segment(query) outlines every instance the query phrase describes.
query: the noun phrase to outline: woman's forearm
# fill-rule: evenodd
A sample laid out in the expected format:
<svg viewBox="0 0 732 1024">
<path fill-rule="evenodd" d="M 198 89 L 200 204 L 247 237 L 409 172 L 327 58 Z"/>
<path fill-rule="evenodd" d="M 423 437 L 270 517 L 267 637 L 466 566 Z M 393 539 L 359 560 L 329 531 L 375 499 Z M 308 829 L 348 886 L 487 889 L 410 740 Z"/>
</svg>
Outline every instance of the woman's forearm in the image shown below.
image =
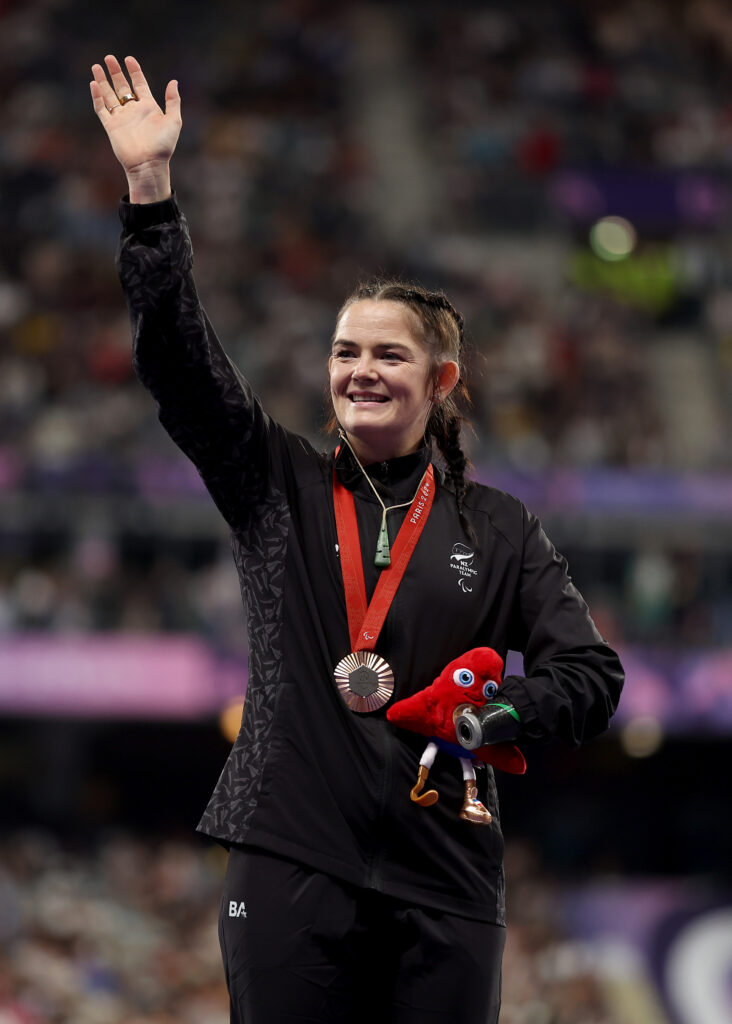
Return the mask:
<svg viewBox="0 0 732 1024">
<path fill-rule="evenodd" d="M 162 424 L 179 447 L 192 459 L 228 523 L 239 529 L 264 495 L 269 442 L 269 421 L 247 383 L 225 353 L 199 301 L 192 273 L 193 256 L 187 225 L 174 198 L 155 206 L 121 203 L 123 227 L 116 261 L 130 312 L 133 341 L 133 362 L 137 375 L 156 400 Z"/>
</svg>

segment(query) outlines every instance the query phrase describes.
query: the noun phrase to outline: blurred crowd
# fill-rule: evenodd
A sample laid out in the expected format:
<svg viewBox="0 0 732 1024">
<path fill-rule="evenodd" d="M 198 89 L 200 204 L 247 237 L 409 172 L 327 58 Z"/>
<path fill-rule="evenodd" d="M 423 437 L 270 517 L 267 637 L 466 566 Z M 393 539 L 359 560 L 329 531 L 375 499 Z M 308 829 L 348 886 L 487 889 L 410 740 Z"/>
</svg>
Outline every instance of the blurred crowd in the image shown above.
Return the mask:
<svg viewBox="0 0 732 1024">
<path fill-rule="evenodd" d="M 0 0 L 0 632 L 197 631 L 218 648 L 244 655 L 247 635 L 225 530 L 197 491 L 131 370 L 129 320 L 113 264 L 124 178 L 90 104 L 90 66 L 110 52 L 138 57 L 159 100 L 170 77 L 179 79 L 184 127 L 173 165 L 173 186 L 191 225 L 198 292 L 227 350 L 264 397 L 270 415 L 324 446 L 325 366 L 335 311 L 355 281 L 374 272 L 410 277 L 446 291 L 465 315 L 474 434 L 465 436 L 475 464 L 533 473 L 554 469 L 582 472 L 609 466 L 639 474 L 669 470 L 729 474 L 732 376 L 732 254 L 728 241 L 732 200 L 732 11 L 726 0 L 641 0 L 350 4 L 338 0 L 178 1 L 95 7 L 77 0 Z M 0 838 L 0 1022 L 7 1024 L 223 1024 L 229 1017 L 215 926 L 225 857 L 218 848 L 116 834 L 100 839 L 96 850 L 75 850 L 44 833 L 17 833 Z M 646 542 L 586 547 L 580 536 L 562 549 L 603 633 L 610 642 L 698 647 L 732 643 L 732 553 L 689 543 L 662 544 L 650 525 Z M 510 929 L 504 969 L 504 1024 L 616 1024 L 591 966 L 561 929 L 555 884 L 542 876 L 530 849 L 508 847 Z M 406 223 L 398 166 L 383 165 L 384 140 L 373 106 L 386 89 L 388 109 L 409 111 L 412 129 L 401 141 L 430 184 L 413 190 Z M 604 213 L 634 220 L 638 247 L 624 260 L 608 262 L 589 245 L 589 228 Z M 377 79 L 383 30 L 389 29 L 392 64 Z"/>
<path fill-rule="evenodd" d="M 431 166 L 440 170 L 440 202 L 434 230 L 461 239 L 443 251 L 445 273 L 457 264 L 473 289 L 466 307 L 478 358 L 475 376 L 483 443 L 492 458 L 530 469 L 543 466 L 730 467 L 727 445 L 732 375 L 732 277 L 727 240 L 732 200 L 728 185 L 732 156 L 732 8 L 722 0 L 629 0 L 578 3 L 420 4 L 411 15 L 410 34 L 420 90 L 423 135 Z M 635 222 L 639 243 L 627 260 L 609 264 L 587 246 L 589 228 L 598 217 L 620 214 Z M 677 404 L 685 399 L 699 404 L 698 422 L 710 408 L 719 411 L 693 451 L 685 451 Z M 674 366 L 673 342 L 683 337 L 686 369 Z M 471 252 L 465 242 L 495 238 L 499 244 Z M 667 374 L 676 378 L 669 392 Z"/>
<path fill-rule="evenodd" d="M 16 632 L 65 634 L 119 631 L 131 633 L 194 632 L 209 640 L 212 645 L 233 655 L 246 653 L 247 639 L 241 596 L 228 542 L 215 536 L 203 541 L 188 539 L 171 543 L 160 537 L 93 536 L 80 538 L 64 534 L 28 550 L 19 545 L 0 562 L 0 633 Z"/>
<path fill-rule="evenodd" d="M 475 464 L 531 472 L 619 467 L 638 473 L 662 470 L 728 472 L 732 369 L 732 275 L 723 189 L 732 159 L 732 14 L 722 0 L 624 0 L 618 3 L 492 3 L 355 5 L 326 0 L 274 0 L 270 4 L 194 3 L 143 5 L 104 17 L 76 0 L 5 1 L 0 8 L 0 82 L 5 100 L 0 113 L 0 494 L 6 513 L 0 535 L 0 630 L 200 630 L 218 641 L 244 648 L 238 597 L 222 534 L 209 524 L 202 542 L 179 504 L 180 543 L 126 536 L 135 501 L 168 480 L 169 496 L 191 491 L 191 482 L 131 369 L 129 320 L 113 264 L 124 175 L 90 106 L 87 69 L 110 51 L 138 56 L 159 99 L 170 77 L 180 80 L 184 123 L 172 180 L 192 228 L 199 293 L 230 354 L 252 380 L 272 416 L 323 445 L 325 362 L 336 308 L 357 277 L 377 271 L 412 276 L 448 292 L 465 314 L 470 345 L 466 357 L 475 432 L 465 437 Z M 609 634 L 637 642 L 728 643 L 730 556 L 659 548 L 650 527 L 647 544 L 615 551 L 598 578 L 580 545 L 570 561 L 576 579 L 600 604 Z M 636 202 L 640 219 L 653 200 L 634 191 L 686 171 L 715 175 L 691 212 L 683 204 L 664 221 L 638 225 L 639 249 L 623 263 L 606 263 L 587 245 L 594 198 L 603 174 L 624 173 L 632 183 L 616 196 Z M 395 109 L 410 110 L 412 161 L 431 181 L 402 235 L 388 230 L 409 187 L 381 157 L 385 142 L 368 108 L 385 89 Z M 71 510 L 89 495 L 107 499 L 102 532 Z M 370 78 L 388 35 L 391 64 L 375 89 Z"/>
<path fill-rule="evenodd" d="M 194 1024 L 222 1024 L 229 1019 L 216 927 L 224 860 L 223 852 L 172 840 L 157 845 L 122 834 L 106 838 L 94 853 L 87 849 L 82 853 L 61 846 L 49 833 L 31 832 L 5 836 L 0 847 L 0 937 L 2 944 L 0 979 L 0 1018 L 4 1024 Z"/>
<path fill-rule="evenodd" d="M 247 632 L 239 587 L 225 530 L 214 530 L 206 538 L 106 534 L 81 536 L 66 532 L 25 546 L 17 544 L 0 559 L 0 634 L 13 632 L 62 634 L 119 631 L 141 634 L 194 632 L 204 637 L 218 652 L 244 658 L 247 648 Z M 648 545 L 638 548 L 626 543 L 606 549 L 587 548 L 579 541 L 561 543 L 561 551 L 568 559 L 573 579 L 588 602 L 601 633 L 612 644 L 657 645 L 691 650 L 732 644 L 732 557 L 716 551 L 701 552 L 682 545 L 668 549 L 649 538 Z"/>
<path fill-rule="evenodd" d="M 228 1003 L 217 937 L 217 919 L 226 859 L 223 849 L 171 838 L 158 842 L 121 833 L 102 838 L 95 850 L 77 851 L 43 831 L 7 834 L 0 844 L 0 1015 L 3 1024 L 201 1024 L 224 1024 L 228 1019 Z M 508 850 L 510 931 L 504 961 L 502 1023 L 512 1024 L 621 1024 L 608 1008 L 595 964 L 562 930 L 559 891 L 553 879 L 541 875 L 532 852 L 521 843 Z"/>
<path fill-rule="evenodd" d="M 413 15 L 419 64 L 429 93 L 425 97 L 434 152 L 450 173 L 446 218 L 490 230 L 498 220 L 510 227 L 529 225 L 550 214 L 546 204 L 553 196 L 533 184 L 563 167 L 623 168 L 641 175 L 653 168 L 729 168 L 732 163 L 732 119 L 728 99 L 732 70 L 732 12 L 725 0 L 604 0 L 589 4 L 574 0 L 551 4 L 466 3 L 448 4 L 424 2 Z M 497 210 L 491 205 L 492 190 L 513 177 L 515 204 Z"/>
<path fill-rule="evenodd" d="M 389 237 L 373 210 L 379 140 L 364 113 L 370 90 L 357 74 L 366 38 L 363 9 L 326 0 L 279 0 L 267 5 L 215 3 L 215 13 L 192 3 L 147 5 L 126 22 L 118 15 L 104 22 L 76 0 L 3 3 L 0 135 L 0 226 L 0 485 L 43 490 L 80 465 L 119 487 L 125 468 L 163 445 L 150 402 L 131 377 L 128 322 L 113 266 L 117 204 L 126 182 L 91 107 L 84 75 L 110 49 L 138 54 L 159 99 L 170 76 L 180 79 L 184 124 L 172 180 L 192 226 L 199 292 L 229 350 L 264 395 L 272 415 L 313 438 L 322 426 L 325 359 L 337 305 L 359 274 L 396 270 L 446 288 L 465 312 L 473 351 L 469 362 L 480 454 L 530 469 L 545 465 L 674 466 L 677 454 L 654 376 L 652 352 L 665 324 L 692 328 L 701 358 L 729 374 L 732 292 L 722 233 L 730 214 L 720 208 L 715 230 L 693 233 L 681 220 L 644 241 L 666 244 L 670 260 L 688 264 L 685 279 L 659 308 L 589 283 L 572 258 L 587 247 L 586 228 L 561 213 L 555 201 L 563 172 L 581 165 L 636 173 L 683 168 L 727 170 L 732 162 L 732 111 L 729 104 L 732 15 L 721 0 L 668 3 L 640 0 L 609 4 L 396 4 L 380 10 L 402 42 L 403 75 L 389 77 L 396 94 L 402 81 L 414 82 L 415 157 L 437 184 L 439 201 L 414 214 L 419 222 L 402 238 Z M 700 452 L 701 465 L 730 467 L 727 447 L 719 437 Z M 708 404 L 717 409 L 724 398 L 724 374 L 710 375 Z M 395 198 L 380 196 L 382 219 L 389 220 Z M 486 255 L 475 242 L 495 245 Z"/>
</svg>

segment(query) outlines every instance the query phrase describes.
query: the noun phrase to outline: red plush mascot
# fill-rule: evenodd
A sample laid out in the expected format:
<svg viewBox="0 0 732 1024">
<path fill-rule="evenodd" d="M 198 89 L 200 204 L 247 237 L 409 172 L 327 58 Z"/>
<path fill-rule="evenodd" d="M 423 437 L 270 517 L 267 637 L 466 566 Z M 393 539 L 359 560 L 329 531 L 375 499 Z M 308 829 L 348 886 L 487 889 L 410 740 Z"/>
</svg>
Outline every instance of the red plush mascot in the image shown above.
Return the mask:
<svg viewBox="0 0 732 1024">
<path fill-rule="evenodd" d="M 459 817 L 476 824 L 490 824 L 492 815 L 477 797 L 476 779 L 473 761 L 487 763 L 508 772 L 522 775 L 526 770 L 526 762 L 519 748 L 509 742 L 487 745 L 469 751 L 456 743 L 455 720 L 468 707 L 481 707 L 495 698 L 499 688 L 504 664 L 500 656 L 491 648 L 481 647 L 469 651 L 449 663 L 431 685 L 411 696 L 392 705 L 387 712 L 387 719 L 394 724 L 429 737 L 430 741 L 421 758 L 417 782 L 411 792 L 411 800 L 426 808 L 437 802 L 439 795 L 436 790 L 422 791 L 438 750 L 442 749 L 461 761 L 465 786 L 465 798 Z"/>
</svg>

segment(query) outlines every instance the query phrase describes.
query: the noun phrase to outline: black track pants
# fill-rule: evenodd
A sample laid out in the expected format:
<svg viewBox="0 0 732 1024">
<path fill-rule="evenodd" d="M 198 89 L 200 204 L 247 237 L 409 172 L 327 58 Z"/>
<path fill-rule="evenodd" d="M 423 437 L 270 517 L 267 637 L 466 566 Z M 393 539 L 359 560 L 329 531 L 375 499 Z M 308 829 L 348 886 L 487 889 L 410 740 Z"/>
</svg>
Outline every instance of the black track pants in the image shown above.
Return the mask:
<svg viewBox="0 0 732 1024">
<path fill-rule="evenodd" d="M 231 1005 L 231 1024 L 497 1024 L 500 1001 L 500 974 L 505 935 L 505 928 L 413 905 L 338 880 L 297 863 L 257 850 L 232 847 L 224 885 L 219 933 Z"/>
</svg>

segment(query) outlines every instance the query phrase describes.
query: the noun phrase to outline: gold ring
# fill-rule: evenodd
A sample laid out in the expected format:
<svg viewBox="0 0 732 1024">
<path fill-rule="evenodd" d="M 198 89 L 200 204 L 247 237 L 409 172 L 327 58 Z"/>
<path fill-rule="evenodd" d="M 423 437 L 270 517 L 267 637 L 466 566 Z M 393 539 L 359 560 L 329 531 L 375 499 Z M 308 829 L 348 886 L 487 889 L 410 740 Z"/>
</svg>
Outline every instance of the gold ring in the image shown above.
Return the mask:
<svg viewBox="0 0 732 1024">
<path fill-rule="evenodd" d="M 124 105 L 128 102 L 132 100 L 137 100 L 138 98 L 134 93 L 128 92 L 119 97 L 120 105 Z"/>
</svg>

